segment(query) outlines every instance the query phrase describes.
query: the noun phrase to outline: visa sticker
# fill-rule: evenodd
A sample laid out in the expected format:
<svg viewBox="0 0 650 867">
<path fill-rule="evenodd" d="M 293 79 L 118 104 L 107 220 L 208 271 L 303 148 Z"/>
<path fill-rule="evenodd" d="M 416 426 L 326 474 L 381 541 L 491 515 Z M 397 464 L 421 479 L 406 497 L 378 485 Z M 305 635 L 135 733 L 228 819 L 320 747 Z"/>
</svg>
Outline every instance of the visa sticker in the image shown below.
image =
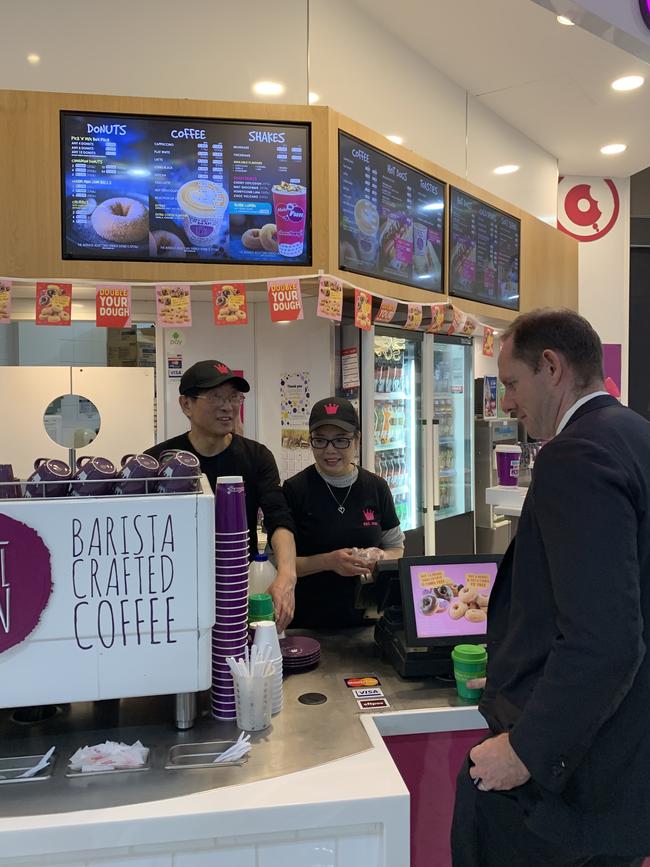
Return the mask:
<svg viewBox="0 0 650 867">
<path fill-rule="evenodd" d="M 378 686 L 382 683 L 377 677 L 371 676 L 364 676 L 362 677 L 357 677 L 345 678 L 344 681 L 348 688 L 355 688 L 374 687 Z"/>
<path fill-rule="evenodd" d="M 354 696 L 358 699 L 365 698 L 370 698 L 383 697 L 384 693 L 380 688 L 363 688 L 359 689 L 353 689 Z"/>
<path fill-rule="evenodd" d="M 382 697 L 382 698 L 369 699 L 365 699 L 357 700 L 358 706 L 363 710 L 371 709 L 388 708 L 391 706 L 386 699 Z"/>
</svg>

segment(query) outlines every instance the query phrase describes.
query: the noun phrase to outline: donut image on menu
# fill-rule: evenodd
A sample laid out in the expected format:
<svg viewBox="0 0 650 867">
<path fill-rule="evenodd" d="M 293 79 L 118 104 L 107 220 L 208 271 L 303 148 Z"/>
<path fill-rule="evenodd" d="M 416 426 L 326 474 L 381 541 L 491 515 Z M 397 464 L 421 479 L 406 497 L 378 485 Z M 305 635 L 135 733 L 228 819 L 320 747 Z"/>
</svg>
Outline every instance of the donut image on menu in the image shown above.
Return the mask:
<svg viewBox="0 0 650 867">
<path fill-rule="evenodd" d="M 185 243 L 175 234 L 167 230 L 157 230 L 149 233 L 149 252 L 152 257 L 173 258 L 184 258 L 186 254 Z"/>
<path fill-rule="evenodd" d="M 129 197 L 115 197 L 106 200 L 96 207 L 91 216 L 91 224 L 97 235 L 113 243 L 132 244 L 141 242 L 147 237 L 149 230 L 149 212 L 147 207 L 137 200 Z"/>
</svg>

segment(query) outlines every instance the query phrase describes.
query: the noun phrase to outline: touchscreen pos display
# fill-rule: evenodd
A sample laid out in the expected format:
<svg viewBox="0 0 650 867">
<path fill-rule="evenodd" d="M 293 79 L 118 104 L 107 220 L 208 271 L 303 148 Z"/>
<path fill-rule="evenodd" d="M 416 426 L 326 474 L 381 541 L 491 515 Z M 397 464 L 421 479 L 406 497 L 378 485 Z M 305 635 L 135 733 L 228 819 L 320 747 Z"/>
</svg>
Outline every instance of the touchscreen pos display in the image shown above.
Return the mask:
<svg viewBox="0 0 650 867">
<path fill-rule="evenodd" d="M 400 577 L 407 641 L 409 645 L 418 646 L 461 643 L 465 640 L 476 642 L 487 633 L 487 609 L 500 561 L 500 555 L 479 555 L 403 558 L 400 562 Z"/>
</svg>

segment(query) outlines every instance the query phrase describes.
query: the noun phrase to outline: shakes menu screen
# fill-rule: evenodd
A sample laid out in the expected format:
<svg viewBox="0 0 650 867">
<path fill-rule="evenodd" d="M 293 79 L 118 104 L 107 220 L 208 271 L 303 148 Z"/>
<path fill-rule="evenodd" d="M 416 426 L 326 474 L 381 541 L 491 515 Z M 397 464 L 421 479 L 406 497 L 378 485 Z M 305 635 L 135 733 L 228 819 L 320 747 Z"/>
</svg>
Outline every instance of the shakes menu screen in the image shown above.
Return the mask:
<svg viewBox="0 0 650 867">
<path fill-rule="evenodd" d="M 449 293 L 453 295 L 515 310 L 519 310 L 519 294 L 520 221 L 452 187 L 450 197 L 450 249 Z"/>
<path fill-rule="evenodd" d="M 310 125 L 87 114 L 61 112 L 61 120 L 64 258 L 85 259 L 197 261 L 207 263 L 310 263 Z"/>
<path fill-rule="evenodd" d="M 442 293 L 442 269 L 445 184 L 351 137 L 339 132 L 339 265 L 341 269 Z"/>
</svg>

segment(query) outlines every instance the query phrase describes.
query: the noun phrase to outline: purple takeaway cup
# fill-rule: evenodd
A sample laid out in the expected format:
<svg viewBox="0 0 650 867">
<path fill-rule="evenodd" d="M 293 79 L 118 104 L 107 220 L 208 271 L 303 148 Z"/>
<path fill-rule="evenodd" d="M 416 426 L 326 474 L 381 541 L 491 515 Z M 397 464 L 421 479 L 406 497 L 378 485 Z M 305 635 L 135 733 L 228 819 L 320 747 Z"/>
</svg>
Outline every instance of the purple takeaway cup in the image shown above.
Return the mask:
<svg viewBox="0 0 650 867">
<path fill-rule="evenodd" d="M 144 454 L 129 454 L 122 457 L 121 462 L 121 469 L 117 476 L 117 482 L 115 486 L 115 493 L 119 495 L 141 495 L 154 491 L 154 485 L 145 480 L 157 477 L 160 467 L 158 461 L 152 456 Z"/>
<path fill-rule="evenodd" d="M 517 486 L 519 475 L 519 467 L 521 456 L 521 447 L 517 445 L 500 444 L 495 447 L 498 484 L 501 486 Z"/>
<path fill-rule="evenodd" d="M 158 475 L 158 493 L 191 493 L 197 491 L 201 470 L 199 460 L 195 455 L 187 451 L 164 451 L 160 457 L 160 469 Z"/>
<path fill-rule="evenodd" d="M 71 477 L 71 470 L 66 462 L 56 459 L 38 458 L 34 463 L 34 472 L 29 476 L 25 489 L 25 498 L 59 497 L 68 495 L 68 484 Z"/>
<path fill-rule="evenodd" d="M 215 507 L 216 513 L 216 533 L 238 533 L 248 530 L 246 513 L 245 492 L 242 476 L 221 476 L 217 478 Z"/>
<path fill-rule="evenodd" d="M 116 470 L 112 462 L 106 458 L 100 457 L 93 457 L 85 455 L 78 458 L 76 463 L 77 469 L 70 487 L 72 496 L 102 496 L 113 493 Z"/>
<path fill-rule="evenodd" d="M 19 481 L 14 477 L 12 464 L 0 464 L 0 499 L 8 499 L 17 498 L 21 497 L 20 484 L 14 484 Z"/>
</svg>

